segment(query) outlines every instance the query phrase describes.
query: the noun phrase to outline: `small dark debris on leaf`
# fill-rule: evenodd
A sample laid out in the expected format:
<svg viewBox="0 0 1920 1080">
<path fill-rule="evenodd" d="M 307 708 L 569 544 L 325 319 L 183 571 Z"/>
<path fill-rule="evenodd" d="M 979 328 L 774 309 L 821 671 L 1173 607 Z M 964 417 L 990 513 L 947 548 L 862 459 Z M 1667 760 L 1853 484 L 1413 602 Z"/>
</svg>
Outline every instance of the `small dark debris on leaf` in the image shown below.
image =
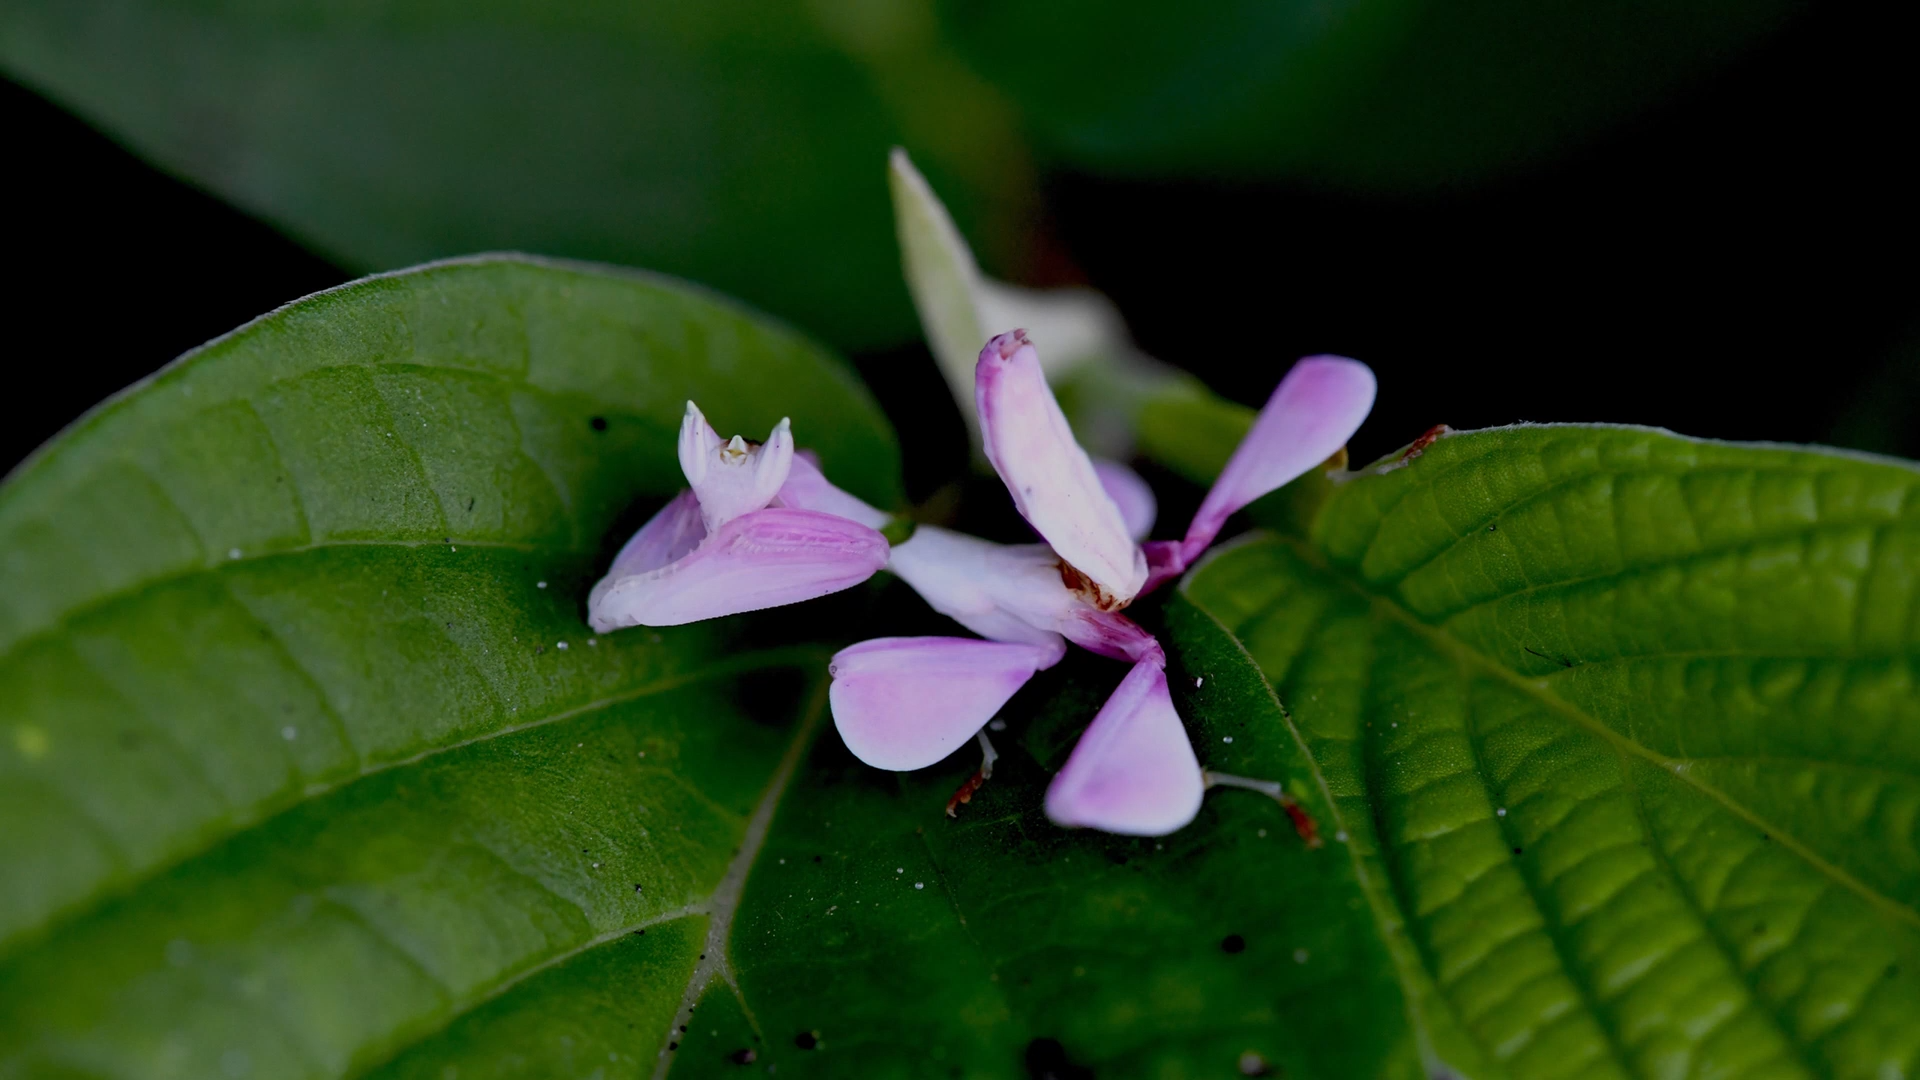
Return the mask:
<svg viewBox="0 0 1920 1080">
<path fill-rule="evenodd" d="M 536 655 L 541 655 L 546 651 L 546 647 L 543 645 L 536 647 Z"/>
<path fill-rule="evenodd" d="M 634 931 L 635 936 L 645 936 L 646 930 L 644 929 L 639 929 Z"/>
<path fill-rule="evenodd" d="M 1517 856 L 1522 855 L 1523 849 L 1517 846 L 1512 848 L 1513 855 Z"/>
<path fill-rule="evenodd" d="M 741 1065 L 753 1063 L 757 1058 L 757 1054 L 750 1048 L 741 1048 L 728 1055 L 728 1060 L 734 1064 Z"/>
<path fill-rule="evenodd" d="M 633 886 L 635 893 L 639 894 L 643 892 L 643 886 L 636 882 Z"/>
<path fill-rule="evenodd" d="M 1488 531 L 1491 532 L 1497 531 L 1497 525 L 1494 523 L 1489 523 L 1488 527 Z"/>
<path fill-rule="evenodd" d="M 605 417 L 596 415 L 590 418 L 589 422 L 590 426 L 594 431 L 602 432 L 608 429 L 608 423 Z"/>
<path fill-rule="evenodd" d="M 1032 1040 L 1025 1049 L 1024 1062 L 1032 1080 L 1093 1080 L 1094 1074 L 1091 1069 L 1075 1063 L 1068 1055 L 1063 1045 L 1056 1039 L 1043 1037 Z"/>
<path fill-rule="evenodd" d="M 811 1050 L 816 1048 L 818 1044 L 818 1037 L 815 1032 L 804 1031 L 797 1034 L 794 1038 L 794 1044 L 799 1048 L 805 1050 Z"/>
<path fill-rule="evenodd" d="M 814 855 L 812 861 L 817 864 L 822 862 L 822 855 Z"/>
<path fill-rule="evenodd" d="M 466 508 L 468 512 L 472 512 L 476 501 L 476 497 L 470 496 Z"/>
<path fill-rule="evenodd" d="M 678 1049 L 679 1043 L 676 1041 L 670 1041 L 667 1049 L 670 1051 L 674 1051 Z"/>
<path fill-rule="evenodd" d="M 1230 934 L 1221 941 L 1220 948 L 1230 954 L 1238 954 L 1245 950 L 1246 944 L 1244 937 L 1239 934 Z"/>
<path fill-rule="evenodd" d="M 688 1026 L 684 1024 L 679 1026 L 679 1030 L 683 1033 L 687 1032 Z"/>
<path fill-rule="evenodd" d="M 1107 857 L 1111 863 L 1123 866 L 1128 864 L 1128 857 L 1124 854 L 1118 852 L 1108 851 Z"/>
</svg>

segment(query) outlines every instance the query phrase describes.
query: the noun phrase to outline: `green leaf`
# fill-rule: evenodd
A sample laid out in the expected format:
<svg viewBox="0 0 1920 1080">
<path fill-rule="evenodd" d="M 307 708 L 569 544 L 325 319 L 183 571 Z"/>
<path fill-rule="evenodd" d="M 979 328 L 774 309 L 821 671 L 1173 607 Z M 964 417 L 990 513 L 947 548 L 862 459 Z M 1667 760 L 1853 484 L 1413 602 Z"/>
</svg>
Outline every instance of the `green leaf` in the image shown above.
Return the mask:
<svg viewBox="0 0 1920 1080">
<path fill-rule="evenodd" d="M 1001 758 L 989 783 L 951 820 L 940 809 L 980 760 L 969 748 L 939 766 L 911 774 L 886 774 L 859 764 L 832 735 L 823 738 L 784 805 L 747 889 L 733 936 L 739 983 L 767 1040 L 763 1055 L 785 1076 L 1014 1076 L 1075 1075 L 1067 1062 L 1102 1076 L 1236 1076 L 1243 1056 L 1278 1076 L 1412 1080 L 1419 1060 L 1390 958 L 1374 930 L 1355 862 L 1337 840 L 1309 851 L 1274 800 L 1250 791 L 1216 791 L 1190 827 L 1163 839 L 1118 837 L 1056 827 L 1040 811 L 1045 785 L 1125 668 L 1077 653 L 1062 668 L 1043 674 L 1002 713 Z M 1204 762 L 1235 772 L 1288 779 L 1290 791 L 1325 822 L 1331 811 L 1283 712 L 1239 646 L 1201 611 L 1176 599 L 1162 615 L 1172 650 L 1169 678 Z M 800 1032 L 818 1044 L 797 1050 Z"/>
<path fill-rule="evenodd" d="M 1189 8 L 1147 2 L 942 0 L 943 25 L 965 54 L 1021 105 L 1034 129 L 1053 149 L 1082 166 L 1113 173 L 1158 176 L 1287 174 L 1338 185 L 1386 189 L 1429 189 L 1467 182 L 1557 155 L 1663 97 L 1784 24 L 1793 7 L 1784 0 L 1637 2 L 1578 8 L 1507 0 L 1419 4 L 1413 0 L 1346 0 L 1314 4 L 1237 0 Z M 1043 62 L 1023 62 L 1008 55 L 1011 41 Z"/>
<path fill-rule="evenodd" d="M 1303 539 L 1260 534 L 1214 554 L 1180 589 L 1239 638 L 1290 711 L 1350 833 L 1404 981 L 1440 1057 L 1468 1076 L 1913 1076 L 1920 1058 L 1920 886 L 1920 717 L 1913 615 L 1920 564 L 1919 473 L 1905 463 L 1813 450 L 1700 442 L 1645 429 L 1548 425 L 1444 437 L 1411 462 L 1368 470 L 1333 488 Z"/>
<path fill-rule="evenodd" d="M 995 252 L 1017 260 L 1025 242 L 1014 226 L 1034 198 L 1009 109 L 945 49 L 923 4 L 879 8 L 718 0 L 693 5 L 407 0 L 370 7 L 308 1 L 268 4 L 206 0 L 76 0 L 72 3 L 8 6 L 0 15 L 0 65 L 162 167 L 204 186 L 352 269 L 371 272 L 474 251 L 509 248 L 656 268 L 717 286 L 852 348 L 892 344 L 914 334 L 886 208 L 884 160 L 889 146 L 907 143 L 937 170 L 963 214 L 995 237 Z"/>
<path fill-rule="evenodd" d="M 745 871 L 736 857 L 820 720 L 825 651 L 803 646 L 756 647 L 745 619 L 595 638 L 581 621 L 585 588 L 638 519 L 681 484 L 673 447 L 684 400 L 696 395 L 720 427 L 758 433 L 786 414 L 831 477 L 882 506 L 898 502 L 897 452 L 884 420 L 844 367 L 818 347 L 729 304 L 662 278 L 518 258 L 476 258 L 358 282 L 289 306 L 195 352 L 88 415 L 0 487 L 0 963 L 0 1076 L 347 1076 L 510 992 L 535 993 L 559 972 L 668 971 L 669 989 L 621 994 L 621 1008 L 655 1009 L 662 1032 L 696 963 L 706 914 Z M 657 923 L 643 952 L 626 939 Z"/>
<path fill-rule="evenodd" d="M 1194 828 L 1160 842 L 1058 830 L 1039 811 L 1047 777 L 1122 670 L 1085 655 L 1041 678 L 1016 704 L 999 772 L 956 820 L 941 810 L 975 763 L 966 755 L 904 778 L 860 766 L 825 729 L 825 649 L 773 642 L 834 633 L 850 613 L 814 604 L 780 626 L 759 618 L 593 637 L 580 622 L 579 597 L 632 519 L 679 484 L 671 447 L 681 399 L 694 392 L 723 426 L 755 430 L 787 411 L 833 475 L 876 501 L 892 501 L 895 457 L 885 427 L 837 365 L 807 344 L 718 303 L 652 278 L 497 258 L 372 279 L 298 303 L 207 347 L 86 419 L 0 489 L 7 611 L 0 664 L 6 936 L 0 950 L 0 1076 L 623 1076 L 733 1073 L 746 1055 L 787 1075 L 1013 1075 L 1090 1064 L 1104 1075 L 1221 1073 L 1261 1061 L 1295 1076 L 1413 1078 L 1420 1050 L 1350 856 L 1303 847 L 1275 802 L 1251 791 L 1215 795 Z M 1167 609 L 1182 708 L 1234 769 L 1281 777 L 1324 819 L 1332 812 L 1273 696 L 1234 642 L 1189 604 Z"/>
</svg>

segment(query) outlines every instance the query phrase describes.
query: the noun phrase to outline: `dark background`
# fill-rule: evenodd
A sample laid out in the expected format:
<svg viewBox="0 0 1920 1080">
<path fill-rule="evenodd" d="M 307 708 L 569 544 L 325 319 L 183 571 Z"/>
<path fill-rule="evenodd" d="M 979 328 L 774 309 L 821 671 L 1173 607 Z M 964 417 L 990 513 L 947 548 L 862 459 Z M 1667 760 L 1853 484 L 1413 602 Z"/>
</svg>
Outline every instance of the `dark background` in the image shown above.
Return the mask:
<svg viewBox="0 0 1920 1080">
<path fill-rule="evenodd" d="M 1046 185 L 1047 282 L 1087 280 L 1116 299 L 1146 351 L 1198 373 L 1224 395 L 1257 404 L 1293 357 L 1334 351 L 1367 360 L 1382 376 L 1381 404 L 1354 447 L 1363 459 L 1401 444 L 1436 422 L 1466 429 L 1521 420 L 1643 422 L 1707 437 L 1823 442 L 1920 457 L 1920 274 L 1915 273 L 1918 122 L 1906 19 L 1893 5 L 1830 4 L 1811 9 L 1768 43 L 1569 158 L 1485 188 L 1414 198 L 1361 196 L 1291 187 L 1126 181 L 1057 173 Z M 94 403 L 188 349 L 279 305 L 349 276 L 209 195 L 152 169 L 30 91 L 4 82 L 0 96 L 12 195 L 11 386 L 0 409 L 0 469 L 8 468 Z M 930 363 L 904 363 L 918 348 L 856 358 L 898 422 L 945 400 Z M 900 424 L 917 490 L 963 463 L 957 414 Z"/>
</svg>

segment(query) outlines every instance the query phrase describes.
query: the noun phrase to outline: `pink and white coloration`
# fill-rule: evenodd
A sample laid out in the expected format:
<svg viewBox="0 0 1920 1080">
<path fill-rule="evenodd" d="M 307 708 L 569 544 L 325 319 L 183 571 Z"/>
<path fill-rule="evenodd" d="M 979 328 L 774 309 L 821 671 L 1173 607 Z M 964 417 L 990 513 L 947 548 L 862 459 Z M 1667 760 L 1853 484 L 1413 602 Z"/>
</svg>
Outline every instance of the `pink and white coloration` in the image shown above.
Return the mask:
<svg viewBox="0 0 1920 1080">
<path fill-rule="evenodd" d="M 1060 660 L 1067 640 L 1101 655 L 1132 662 L 1133 668 L 1093 721 L 1048 790 L 1045 809 L 1056 823 L 1135 835 L 1163 835 L 1190 822 L 1208 784 L 1171 700 L 1160 643 L 1121 612 L 1136 596 L 1183 571 L 1209 545 L 1232 513 L 1323 462 L 1343 445 L 1371 408 L 1375 387 L 1371 371 L 1354 361 L 1322 356 L 1302 361 L 1283 379 L 1180 542 L 1137 543 L 1152 527 L 1151 491 L 1124 467 L 1093 463 L 1075 441 L 1022 331 L 990 340 L 976 366 L 976 398 L 986 454 L 1043 544 L 1001 545 L 926 526 L 892 551 L 888 565 L 936 609 L 985 638 L 890 638 L 861 643 L 835 656 L 831 703 L 837 727 L 856 757 L 883 768 L 911 769 L 933 764 L 966 742 L 1032 674 Z M 991 749 L 981 772 L 956 798 L 963 801 L 991 769 Z"/>
<path fill-rule="evenodd" d="M 689 401 L 679 440 L 680 463 L 691 487 L 674 498 L 632 537 L 588 596 L 589 624 L 600 634 L 634 625 L 669 626 L 800 602 L 846 589 L 868 579 L 886 563 L 889 544 L 872 525 L 836 511 L 849 508 L 817 490 L 822 486 L 873 514 L 879 513 L 828 484 L 810 460 L 796 455 L 788 421 L 783 418 L 763 445 L 719 438 L 693 403 Z M 794 503 L 780 499 L 791 488 L 796 492 Z"/>
</svg>

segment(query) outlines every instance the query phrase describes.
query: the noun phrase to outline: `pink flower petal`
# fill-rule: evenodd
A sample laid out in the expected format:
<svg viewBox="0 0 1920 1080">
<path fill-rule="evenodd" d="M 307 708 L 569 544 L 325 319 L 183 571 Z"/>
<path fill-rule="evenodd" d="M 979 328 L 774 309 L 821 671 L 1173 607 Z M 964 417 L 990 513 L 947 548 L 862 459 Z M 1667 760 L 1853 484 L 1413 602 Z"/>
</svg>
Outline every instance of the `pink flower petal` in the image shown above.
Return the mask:
<svg viewBox="0 0 1920 1080">
<path fill-rule="evenodd" d="M 656 570 L 678 560 L 693 551 L 706 536 L 699 503 L 692 489 L 682 491 L 642 526 L 622 548 L 609 569 L 608 578 L 626 577 Z"/>
<path fill-rule="evenodd" d="M 829 700 L 837 729 L 853 754 L 869 766 L 907 772 L 937 763 L 972 738 L 1035 672 L 1051 666 L 1064 656 L 1064 645 L 1050 649 L 1033 645 L 948 637 L 900 637 L 869 640 L 840 651 L 832 660 Z"/>
<path fill-rule="evenodd" d="M 1132 599 L 1147 580 L 1146 565 L 1115 502 L 1104 489 L 1090 459 L 1077 442 L 1043 375 L 1036 352 L 1020 330 L 996 337 L 981 351 L 975 373 L 976 398 L 986 455 L 1009 490 L 1020 513 L 1066 562 L 1106 593 L 1123 603 Z"/>
<path fill-rule="evenodd" d="M 1208 548 L 1232 514 L 1262 496 L 1281 487 L 1325 461 L 1345 444 L 1370 412 L 1378 385 L 1370 368 L 1356 361 L 1333 356 L 1303 358 L 1286 374 L 1203 501 L 1178 549 L 1149 550 L 1153 586 L 1183 571 Z"/>
<path fill-rule="evenodd" d="M 880 532 L 827 513 L 787 508 L 768 508 L 745 513 L 725 523 L 682 559 L 646 573 L 602 578 L 589 597 L 589 623 L 599 633 L 634 625 L 669 626 L 801 602 L 851 587 L 867 579 L 885 564 L 889 547 Z"/>
<path fill-rule="evenodd" d="M 792 459 L 789 473 L 775 500 L 778 505 L 833 514 L 875 529 L 885 528 L 892 516 L 877 509 L 834 485 L 826 479 L 810 451 L 799 451 Z"/>
<path fill-rule="evenodd" d="M 1046 793 L 1045 807 L 1049 817 L 1060 825 L 1093 828 L 1117 834 L 1151 836 L 1168 834 L 1191 822 L 1201 804 L 1205 787 L 1202 772 L 1171 698 L 1163 670 L 1150 659 L 1137 663 L 1092 722 Z"/>
<path fill-rule="evenodd" d="M 1143 540 L 1150 534 L 1157 515 L 1157 501 L 1151 488 L 1143 478 L 1128 466 L 1108 459 L 1094 458 L 1092 463 L 1102 487 L 1118 508 L 1130 538 L 1137 542 Z"/>
</svg>

